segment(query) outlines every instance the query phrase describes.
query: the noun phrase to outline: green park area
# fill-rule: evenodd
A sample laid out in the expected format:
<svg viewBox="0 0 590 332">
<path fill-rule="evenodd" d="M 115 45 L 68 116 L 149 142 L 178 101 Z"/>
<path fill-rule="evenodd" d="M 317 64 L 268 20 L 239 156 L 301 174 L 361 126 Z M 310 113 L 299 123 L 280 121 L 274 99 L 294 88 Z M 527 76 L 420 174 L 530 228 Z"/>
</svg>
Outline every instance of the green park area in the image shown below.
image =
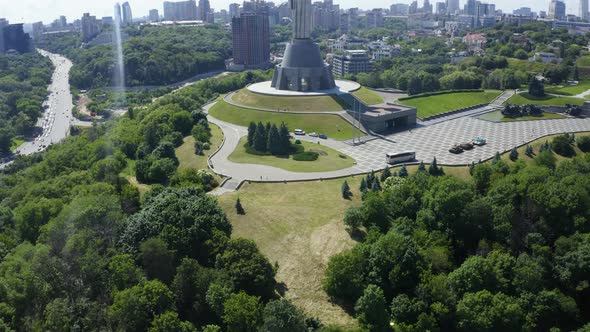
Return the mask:
<svg viewBox="0 0 590 332">
<path fill-rule="evenodd" d="M 502 93 L 498 91 L 477 91 L 475 92 L 465 92 L 449 93 L 429 96 L 400 99 L 399 103 L 417 108 L 418 117 L 422 118 L 454 110 L 481 104 L 485 104 L 489 103 L 499 96 Z"/>
<path fill-rule="evenodd" d="M 258 164 L 271 166 L 295 172 L 323 172 L 344 169 L 354 165 L 355 160 L 348 156 L 321 144 L 306 142 L 308 141 L 300 141 L 306 152 L 314 152 L 319 155 L 318 159 L 313 161 L 300 161 L 294 160 L 292 155 L 288 156 L 258 155 L 247 153 L 245 146 L 247 138 L 243 137 L 240 141 L 237 147 L 228 159 L 233 162 L 239 163 Z"/>
<path fill-rule="evenodd" d="M 561 97 L 546 95 L 543 97 L 535 97 L 527 93 L 520 93 L 522 94 L 517 94 L 511 97 L 506 103 L 516 105 L 523 105 L 530 104 L 552 106 L 566 106 L 566 104 L 582 106 L 584 102 L 584 99 L 575 98 L 571 97 Z"/>
<path fill-rule="evenodd" d="M 357 176 L 334 180 L 278 184 L 244 184 L 239 191 L 225 194 L 219 197 L 219 203 L 233 224 L 234 236 L 253 239 L 269 261 L 278 263 L 277 280 L 289 286 L 286 295 L 307 312 L 312 313 L 326 324 L 336 324 L 351 327 L 356 325 L 351 316 L 339 306 L 335 305 L 321 288 L 328 258 L 352 247 L 356 243 L 346 231 L 342 219 L 347 209 L 361 204 L 359 188 L 362 176 Z M 472 182 L 468 167 L 444 167 L 444 174 Z M 538 154 L 542 144 L 553 141 L 555 135 L 542 138 L 530 143 L 534 153 Z M 341 198 L 341 185 L 345 180 L 349 183 L 353 195 L 349 200 Z M 518 149 L 520 160 L 531 165 L 535 164 L 534 159 L 525 155 L 525 146 Z M 234 206 L 238 196 L 246 212 L 246 215 L 238 215 Z M 501 157 L 510 167 L 514 164 L 507 153 Z M 416 165 L 406 167 L 409 173 L 413 174 L 418 170 Z M 571 159 L 554 154 L 558 163 Z M 575 137 L 590 136 L 590 133 L 577 133 Z M 582 153 L 578 148 L 574 147 L 578 155 Z M 399 171 L 401 165 L 391 171 Z M 287 246 L 291 250 L 284 250 Z"/>
<path fill-rule="evenodd" d="M 219 127 L 211 123 L 209 125 L 211 130 L 210 149 L 203 151 L 203 155 L 195 155 L 195 138 L 192 136 L 185 137 L 182 145 L 176 149 L 175 153 L 179 161 L 178 169 L 208 169 L 207 161 L 210 155 L 214 153 L 221 145 L 223 141 L 223 132 Z M 221 179 L 215 175 L 216 179 L 219 180 Z"/>
<path fill-rule="evenodd" d="M 508 61 L 509 68 L 516 70 L 521 70 L 527 72 L 542 73 L 546 67 L 552 67 L 556 65 L 552 64 L 547 64 L 540 62 L 524 60 L 515 59 L 510 57 L 507 61 Z"/>
<path fill-rule="evenodd" d="M 366 104 L 369 105 L 379 104 L 384 102 L 383 98 L 376 93 L 364 87 L 362 87 L 358 90 L 353 92 L 352 94 Z"/>
<path fill-rule="evenodd" d="M 578 84 L 574 85 L 556 86 L 545 86 L 545 92 L 547 93 L 563 95 L 568 96 L 577 95 L 585 92 L 590 90 L 590 81 L 583 81 Z"/>
<path fill-rule="evenodd" d="M 327 114 L 303 114 L 283 113 L 259 111 L 248 109 L 231 105 L 223 101 L 219 101 L 210 109 L 209 113 L 217 119 L 234 124 L 246 127 L 252 122 L 256 123 L 261 122 L 265 123 L 269 122 L 278 126 L 284 121 L 290 130 L 301 129 L 310 132 L 324 133 L 330 138 L 338 140 L 344 140 L 352 138 L 352 135 L 365 135 L 357 129 L 352 130 L 350 124 L 337 115 Z"/>
<path fill-rule="evenodd" d="M 515 118 L 505 117 L 502 113 L 502 111 L 495 111 L 486 113 L 478 117 L 480 119 L 495 122 L 504 122 L 519 121 L 534 120 L 557 119 L 561 119 L 566 117 L 560 114 L 547 112 L 543 112 L 542 116 L 528 116 L 530 115 Z"/>
<path fill-rule="evenodd" d="M 340 111 L 346 108 L 345 104 L 335 96 L 330 95 L 302 97 L 300 96 L 295 97 L 283 96 L 271 96 L 254 93 L 246 89 L 242 89 L 236 93 L 231 97 L 234 102 L 241 105 L 257 108 L 275 110 L 284 110 L 294 112 L 319 112 Z"/>
</svg>

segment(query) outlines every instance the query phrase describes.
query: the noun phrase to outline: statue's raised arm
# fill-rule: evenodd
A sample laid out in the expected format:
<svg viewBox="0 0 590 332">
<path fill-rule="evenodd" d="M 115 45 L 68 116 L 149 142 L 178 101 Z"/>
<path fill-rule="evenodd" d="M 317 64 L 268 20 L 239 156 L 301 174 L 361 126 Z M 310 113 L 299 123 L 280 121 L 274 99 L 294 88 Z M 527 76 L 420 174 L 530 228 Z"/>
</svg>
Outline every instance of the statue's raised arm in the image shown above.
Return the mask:
<svg viewBox="0 0 590 332">
<path fill-rule="evenodd" d="M 311 0 L 289 0 L 292 12 L 293 22 L 293 39 L 307 39 L 311 38 L 311 19 L 312 15 Z"/>
</svg>

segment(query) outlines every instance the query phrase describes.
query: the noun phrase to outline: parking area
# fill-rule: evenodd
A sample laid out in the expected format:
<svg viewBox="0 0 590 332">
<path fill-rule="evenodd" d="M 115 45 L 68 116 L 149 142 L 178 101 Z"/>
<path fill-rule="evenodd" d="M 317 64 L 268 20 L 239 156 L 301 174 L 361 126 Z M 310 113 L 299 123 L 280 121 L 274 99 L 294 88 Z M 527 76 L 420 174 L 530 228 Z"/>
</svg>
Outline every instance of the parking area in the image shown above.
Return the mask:
<svg viewBox="0 0 590 332">
<path fill-rule="evenodd" d="M 499 123 L 494 123 L 470 117 L 463 117 L 441 123 L 387 136 L 383 139 L 372 140 L 359 146 L 346 146 L 340 150 L 356 159 L 358 163 L 357 167 L 364 171 L 383 168 L 385 164 L 385 153 L 413 150 L 417 152 L 417 161 L 423 160 L 427 164 L 435 157 L 439 163 L 449 165 L 464 165 L 492 158 L 497 151 L 503 152 L 546 135 L 568 132 L 590 131 L 590 119 L 577 119 L 571 118 L 565 119 L 526 121 Z M 453 154 L 448 151 L 455 144 L 469 141 L 476 137 L 487 137 L 487 144 L 483 146 L 477 146 L 460 154 Z"/>
</svg>

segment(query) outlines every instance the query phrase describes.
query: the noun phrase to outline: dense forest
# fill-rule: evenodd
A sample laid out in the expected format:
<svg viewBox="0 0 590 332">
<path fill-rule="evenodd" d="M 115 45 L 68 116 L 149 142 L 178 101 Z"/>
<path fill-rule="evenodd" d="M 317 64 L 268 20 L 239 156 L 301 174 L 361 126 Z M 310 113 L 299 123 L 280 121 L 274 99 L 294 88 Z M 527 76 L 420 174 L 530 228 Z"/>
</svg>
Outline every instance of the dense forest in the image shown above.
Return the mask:
<svg viewBox="0 0 590 332">
<path fill-rule="evenodd" d="M 590 289 L 588 285 L 590 274 L 590 153 L 557 164 L 550 144 L 545 144 L 530 166 L 519 160 L 511 165 L 496 157 L 491 165 L 487 163 L 471 167 L 472 179 L 468 181 L 443 175 L 444 171 L 434 162 L 430 167 L 421 167 L 414 176 L 408 176 L 404 168 L 397 174 L 369 175 L 362 183 L 363 205 L 349 209 L 343 219 L 352 235 L 366 229 L 364 240 L 355 247 L 331 258 L 325 275 L 324 288 L 329 295 L 354 309 L 360 324 L 371 331 L 390 331 L 392 321 L 396 331 L 576 331 L 588 331 L 590 319 Z M 571 149 L 572 139 L 567 135 L 554 139 L 554 151 L 562 154 Z M 579 146 L 587 148 L 588 138 L 579 139 Z"/>
<path fill-rule="evenodd" d="M 176 172 L 174 149 L 176 137 L 190 135 L 191 128 L 208 125 L 198 108 L 215 95 L 263 78 L 251 72 L 218 79 L 209 79 L 164 97 L 148 107 L 132 109 L 127 116 L 81 132 L 39 154 L 19 158 L 0 176 L 0 329 L 7 331 L 197 331 L 219 331 L 219 325 L 228 331 L 281 331 L 285 328 L 298 331 L 317 325 L 317 321 L 308 318 L 288 301 L 279 299 L 274 291 L 276 266 L 262 256 L 252 241 L 230 237 L 233 228 L 213 197 L 204 193 L 210 190 L 208 172 L 195 170 Z M 127 174 L 133 173 L 133 165 L 145 161 L 160 164 L 173 164 L 169 174 L 154 166 L 149 172 L 161 185 L 153 185 L 152 190 L 141 197 L 137 188 L 129 182 Z"/>
<path fill-rule="evenodd" d="M 12 144 L 12 139 L 21 135 L 30 135 L 33 128 L 42 112 L 42 104 L 48 94 L 47 88 L 51 81 L 53 66 L 50 60 L 36 53 L 13 56 L 0 54 L 0 152 L 9 152 Z"/>
<path fill-rule="evenodd" d="M 131 36 L 124 43 L 124 58 L 126 81 L 126 86 L 163 85 L 179 82 L 197 75 L 215 70 L 223 70 L 226 59 L 231 57 L 231 39 L 227 31 L 216 25 L 211 25 L 206 27 L 142 27 L 138 30 L 129 28 L 124 31 Z M 102 45 L 85 48 L 80 47 L 80 39 L 76 37 L 50 36 L 43 43 L 48 51 L 65 55 L 75 63 L 71 71 L 70 81 L 72 85 L 80 89 L 87 89 L 114 85 L 113 81 L 115 66 L 114 50 L 112 45 Z"/>
<path fill-rule="evenodd" d="M 385 29 L 369 30 L 364 33 L 369 40 L 374 40 L 389 36 L 388 43 L 401 45 L 401 56 L 374 61 L 372 72 L 348 76 L 364 85 L 372 87 L 386 87 L 407 90 L 411 95 L 440 90 L 489 88 L 494 89 L 511 89 L 518 88 L 528 83 L 533 72 L 517 61 L 509 62 L 508 59 L 527 60 L 536 52 L 555 52 L 565 60 L 559 65 L 553 64 L 541 65 L 540 72 L 552 83 L 560 83 L 573 75 L 576 57 L 581 54 L 583 46 L 587 45 L 589 40 L 587 36 L 568 34 L 566 29 L 553 29 L 545 23 L 531 23 L 518 26 L 503 24 L 477 32 L 485 33 L 488 39 L 483 56 L 470 57 L 456 64 L 452 64 L 449 52 L 457 53 L 466 50 L 466 46 L 458 39 L 449 44 L 445 39 L 437 37 L 419 37 L 411 39 L 402 38 L 397 31 L 389 31 Z M 559 45 L 552 45 L 553 41 L 559 41 Z"/>
</svg>

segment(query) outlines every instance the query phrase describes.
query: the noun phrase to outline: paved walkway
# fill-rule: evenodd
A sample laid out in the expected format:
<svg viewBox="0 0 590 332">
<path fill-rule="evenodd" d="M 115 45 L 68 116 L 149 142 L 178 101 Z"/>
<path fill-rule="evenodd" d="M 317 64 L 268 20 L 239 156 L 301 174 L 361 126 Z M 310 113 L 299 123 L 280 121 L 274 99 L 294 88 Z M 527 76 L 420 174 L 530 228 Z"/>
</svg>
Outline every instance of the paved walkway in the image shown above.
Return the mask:
<svg viewBox="0 0 590 332">
<path fill-rule="evenodd" d="M 386 167 L 385 153 L 409 150 L 416 151 L 418 161 L 429 163 L 435 156 L 441 165 L 464 165 L 492 158 L 496 152 L 504 152 L 521 145 L 547 135 L 568 132 L 590 131 L 590 119 L 567 118 L 561 119 L 506 122 L 498 123 L 480 120 L 474 117 L 463 114 L 460 118 L 449 120 L 439 123 L 385 136 L 354 146 L 348 145 L 344 142 L 323 139 L 321 143 L 346 154 L 357 160 L 357 165 L 347 169 L 329 172 L 304 173 L 292 172 L 269 166 L 252 164 L 240 164 L 231 162 L 227 159 L 237 146 L 240 138 L 248 134 L 246 128 L 227 123 L 209 116 L 211 122 L 218 125 L 224 132 L 226 141 L 223 147 L 212 159 L 214 170 L 219 173 L 234 178 L 227 186 L 246 180 L 257 181 L 297 181 L 341 177 L 360 174 Z M 454 144 L 468 141 L 477 136 L 487 137 L 488 144 L 457 155 L 449 153 L 448 149 Z M 318 139 L 307 137 L 303 139 L 315 141 Z M 207 111 L 213 104 L 203 107 Z"/>
</svg>

